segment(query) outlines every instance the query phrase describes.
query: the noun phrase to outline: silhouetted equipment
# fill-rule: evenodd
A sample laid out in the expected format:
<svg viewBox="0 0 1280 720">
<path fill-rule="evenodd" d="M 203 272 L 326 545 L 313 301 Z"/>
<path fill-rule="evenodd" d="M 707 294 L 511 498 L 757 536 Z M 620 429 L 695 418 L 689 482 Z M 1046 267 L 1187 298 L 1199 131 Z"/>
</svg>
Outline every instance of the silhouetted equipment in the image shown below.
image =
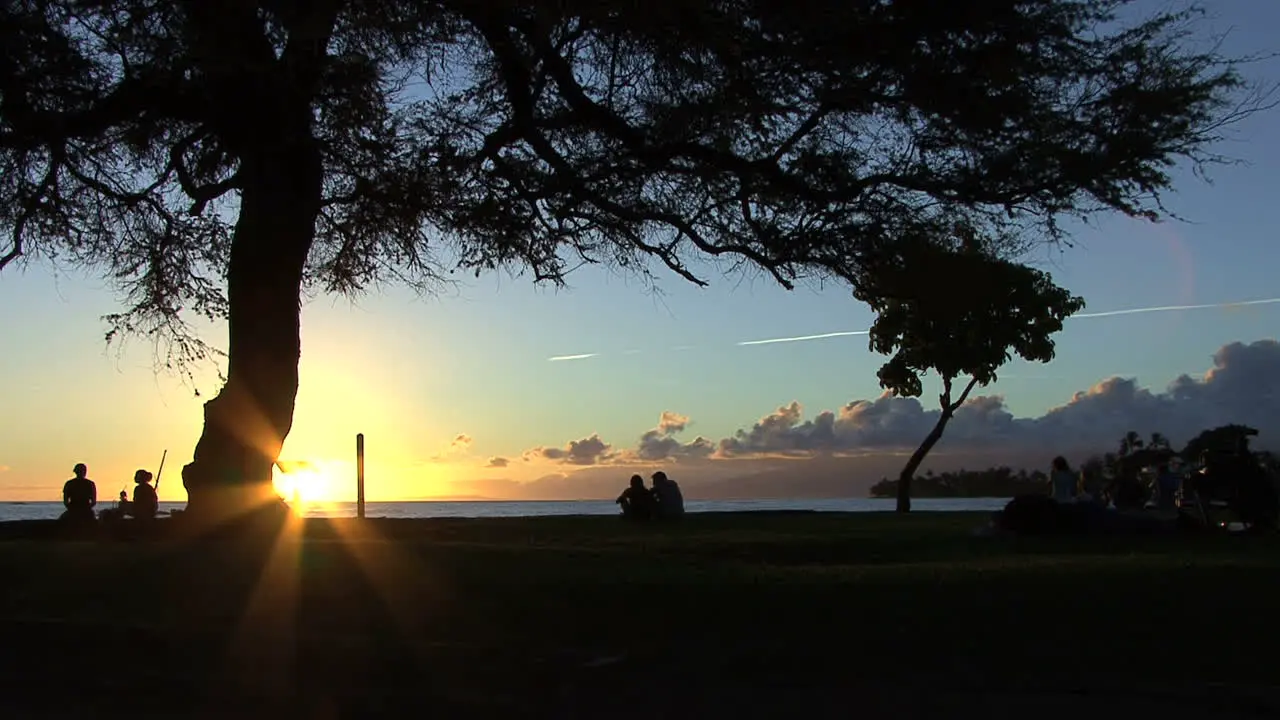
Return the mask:
<svg viewBox="0 0 1280 720">
<path fill-rule="evenodd" d="M 165 449 L 162 454 L 162 458 L 159 464 L 157 472 L 155 476 L 154 487 L 157 493 L 160 482 L 166 458 L 167 458 L 167 449 Z"/>
<path fill-rule="evenodd" d="M 365 518 L 365 478 L 364 459 L 365 453 L 363 432 L 356 435 L 357 491 L 357 516 L 360 520 Z"/>
</svg>

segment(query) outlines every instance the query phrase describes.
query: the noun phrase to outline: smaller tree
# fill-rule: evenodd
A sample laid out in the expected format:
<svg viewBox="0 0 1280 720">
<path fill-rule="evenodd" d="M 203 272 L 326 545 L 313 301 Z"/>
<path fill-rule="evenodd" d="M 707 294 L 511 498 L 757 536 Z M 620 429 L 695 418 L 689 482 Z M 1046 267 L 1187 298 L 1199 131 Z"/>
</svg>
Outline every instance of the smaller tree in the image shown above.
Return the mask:
<svg viewBox="0 0 1280 720">
<path fill-rule="evenodd" d="M 856 295 L 878 314 L 869 333 L 871 350 L 892 357 L 877 371 L 881 386 L 900 396 L 917 397 L 922 394 L 922 374 L 935 371 L 943 383 L 938 421 L 902 469 L 897 489 L 897 512 L 910 511 L 911 480 L 923 460 L 941 438 L 946 426 L 977 386 L 985 386 L 996 380 L 996 371 L 1016 354 L 1029 361 L 1047 362 L 1055 356 L 1052 335 L 1061 330 L 1064 320 L 1084 307 L 1084 300 L 1055 285 L 1048 273 L 1007 260 L 1008 242 L 979 241 L 975 233 L 961 227 L 950 241 L 904 238 L 868 263 L 876 271 L 863 279 Z M 957 394 L 958 381 L 969 378 Z"/>
<path fill-rule="evenodd" d="M 1136 453 L 1144 448 L 1144 441 L 1139 433 L 1131 430 L 1121 439 L 1118 453 L 1120 457 L 1125 457 Z"/>
<path fill-rule="evenodd" d="M 1190 464 L 1199 464 L 1207 452 L 1231 452 L 1240 451 L 1249 452 L 1249 439 L 1260 434 L 1256 428 L 1239 424 L 1228 424 L 1203 431 L 1190 441 L 1179 454 L 1184 461 Z"/>
</svg>

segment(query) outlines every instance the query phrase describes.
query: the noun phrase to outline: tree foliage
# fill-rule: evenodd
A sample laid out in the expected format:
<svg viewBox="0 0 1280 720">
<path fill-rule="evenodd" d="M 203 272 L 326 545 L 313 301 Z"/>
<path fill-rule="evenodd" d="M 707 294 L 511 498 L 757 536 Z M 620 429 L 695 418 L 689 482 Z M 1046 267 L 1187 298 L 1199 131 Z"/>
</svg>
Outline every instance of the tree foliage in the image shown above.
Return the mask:
<svg viewBox="0 0 1280 720">
<path fill-rule="evenodd" d="M 692 257 L 721 258 L 765 269 L 785 286 L 815 274 L 857 279 L 865 245 L 965 226 L 997 235 L 1037 228 L 1055 235 L 1060 214 L 1095 209 L 1152 215 L 1174 159 L 1204 161 L 1220 127 L 1239 115 L 1242 81 L 1230 61 L 1186 46 L 1192 13 L 1166 13 L 1108 32 L 1123 3 L 1112 0 L 1021 0 L 974 5 L 924 1 L 603 3 L 510 1 L 454 2 L 232 0 L 211 4 L 141 0 L 6 0 L 0 13 L 0 222 L 11 238 L 0 267 L 20 257 L 58 260 L 101 270 L 117 284 L 126 304 L 114 327 L 176 339 L 180 360 L 197 350 L 182 320 L 190 314 L 224 318 L 228 302 L 223 285 L 239 195 L 264 116 L 306 111 L 323 157 L 324 189 L 305 281 L 317 291 L 355 292 L 382 278 L 428 285 L 440 278 L 439 257 L 463 269 L 528 268 L 537 279 L 558 282 L 575 264 L 604 262 L 638 269 L 649 256 L 697 283 Z"/>
<path fill-rule="evenodd" d="M 1049 273 L 1002 258 L 971 240 L 956 248 L 945 242 L 901 241 L 889 249 L 894 259 L 877 262 L 879 270 L 860 284 L 856 292 L 878 315 L 869 332 L 871 350 L 891 357 L 878 372 L 881 386 L 899 395 L 916 397 L 922 393 L 922 374 L 933 371 L 943 380 L 948 392 L 954 379 L 969 375 L 972 385 L 986 386 L 997 379 L 997 370 L 1016 355 L 1028 361 L 1047 362 L 1054 357 L 1053 335 L 1062 329 L 1065 319 L 1085 306 L 1083 299 L 1054 284 Z M 964 396 L 944 404 L 953 405 L 964 400 Z"/>
</svg>

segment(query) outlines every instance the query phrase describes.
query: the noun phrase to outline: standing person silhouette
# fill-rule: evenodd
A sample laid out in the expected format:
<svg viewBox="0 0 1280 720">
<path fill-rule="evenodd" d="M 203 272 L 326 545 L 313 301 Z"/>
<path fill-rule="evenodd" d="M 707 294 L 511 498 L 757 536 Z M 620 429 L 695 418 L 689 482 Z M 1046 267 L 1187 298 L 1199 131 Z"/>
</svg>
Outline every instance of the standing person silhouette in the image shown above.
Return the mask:
<svg viewBox="0 0 1280 720">
<path fill-rule="evenodd" d="M 83 463 L 77 463 L 73 469 L 74 477 L 63 484 L 63 501 L 65 510 L 61 519 L 76 522 L 92 522 L 96 520 L 94 508 L 97 503 L 96 484 L 87 477 L 87 466 Z"/>
</svg>

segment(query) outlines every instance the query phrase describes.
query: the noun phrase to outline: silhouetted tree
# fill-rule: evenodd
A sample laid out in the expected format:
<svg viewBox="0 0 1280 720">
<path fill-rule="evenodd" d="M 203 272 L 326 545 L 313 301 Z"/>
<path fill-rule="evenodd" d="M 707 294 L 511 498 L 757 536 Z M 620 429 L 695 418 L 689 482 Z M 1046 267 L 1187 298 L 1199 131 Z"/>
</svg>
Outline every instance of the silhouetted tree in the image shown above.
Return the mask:
<svg viewBox="0 0 1280 720">
<path fill-rule="evenodd" d="M 943 383 L 937 422 L 904 466 L 898 482 L 897 512 L 910 511 L 911 482 L 919 466 L 943 434 L 945 427 L 976 386 L 989 384 L 996 379 L 996 371 L 1015 354 L 1029 361 L 1047 362 L 1054 357 L 1052 335 L 1061 329 L 1064 319 L 1084 306 L 1084 300 L 1053 284 L 1050 274 L 996 257 L 975 238 L 965 237 L 953 242 L 922 238 L 901 239 L 884 249 L 898 261 L 877 263 L 882 270 L 858 283 L 856 292 L 879 314 L 870 331 L 870 349 L 893 357 L 877 371 L 881 386 L 901 396 L 921 396 L 923 373 L 934 371 Z M 952 393 L 965 375 L 969 380 L 957 394 Z"/>
<path fill-rule="evenodd" d="M 1130 455 L 1144 447 L 1144 442 L 1140 434 L 1131 430 L 1121 439 L 1119 447 L 1118 454 L 1121 457 Z"/>
<path fill-rule="evenodd" d="M 1014 471 L 1008 467 L 1001 466 L 977 471 L 963 470 L 935 473 L 931 470 L 913 479 L 912 492 L 914 497 L 933 498 L 1006 498 L 1026 494 L 1046 493 L 1048 486 L 1048 477 L 1042 470 L 1029 473 L 1025 470 Z M 882 498 L 897 497 L 900 480 L 884 478 L 869 489 L 871 497 Z"/>
<path fill-rule="evenodd" d="M 1233 452 L 1239 449 L 1248 451 L 1250 439 L 1258 434 L 1258 430 L 1249 426 L 1237 424 L 1228 424 L 1203 431 L 1190 441 L 1179 454 L 1185 462 L 1196 464 L 1201 462 L 1203 455 L 1207 452 Z"/>
<path fill-rule="evenodd" d="M 689 1 L 381 0 L 158 2 L 147 0 L 9 0 L 0 7 L 0 221 L 12 236 L 0 268 L 23 256 L 101 269 L 127 300 L 107 334 L 142 333 L 155 339 L 168 362 L 180 368 L 213 352 L 187 325 L 192 316 L 227 320 L 229 334 L 224 386 L 204 407 L 204 431 L 183 474 L 193 511 L 238 508 L 269 494 L 272 463 L 290 429 L 298 384 L 300 291 L 354 293 L 384 279 L 429 289 L 453 268 L 530 270 L 535 280 L 559 283 L 576 263 L 607 263 L 645 273 L 651 257 L 688 281 L 702 283 L 696 257 L 761 269 L 787 288 L 806 278 L 836 278 L 854 285 L 875 269 L 869 249 L 898 239 L 968 233 L 997 239 L 1037 230 L 1059 239 L 1061 215 L 1102 209 L 1155 218 L 1172 161 L 1213 162 L 1207 149 L 1222 126 L 1255 108 L 1232 62 L 1183 42 L 1192 15 L 1168 12 L 1122 29 L 1112 14 L 1125 0 L 1014 0 L 998 3 Z"/>
</svg>

